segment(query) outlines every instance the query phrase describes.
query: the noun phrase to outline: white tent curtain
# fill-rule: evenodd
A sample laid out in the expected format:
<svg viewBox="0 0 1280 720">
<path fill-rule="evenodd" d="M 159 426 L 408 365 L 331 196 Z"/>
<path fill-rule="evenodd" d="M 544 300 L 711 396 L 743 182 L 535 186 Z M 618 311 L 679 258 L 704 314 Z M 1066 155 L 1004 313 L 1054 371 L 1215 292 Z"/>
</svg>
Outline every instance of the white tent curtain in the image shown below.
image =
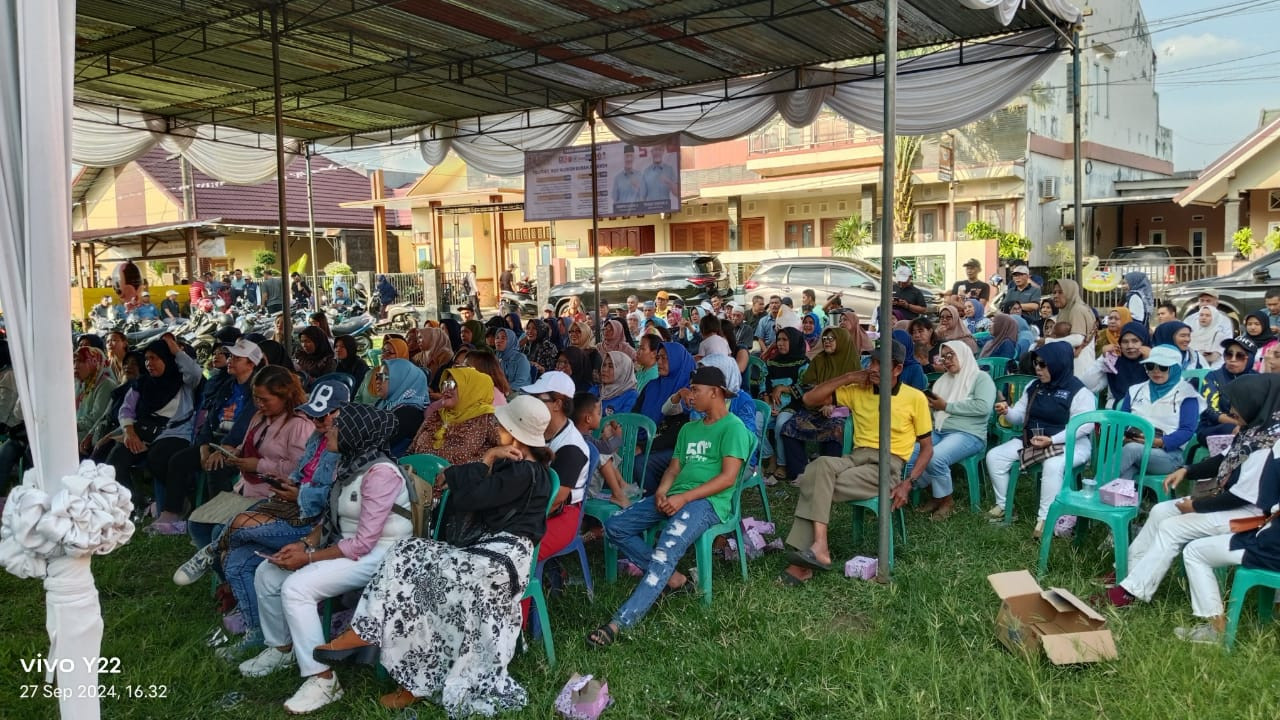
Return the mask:
<svg viewBox="0 0 1280 720">
<path fill-rule="evenodd" d="M 883 129 L 883 65 L 867 63 L 842 69 L 815 68 L 698 85 L 673 91 L 659 91 L 603 100 L 601 120 L 619 138 L 643 145 L 679 137 L 685 144 L 729 140 L 749 133 L 778 113 L 794 127 L 810 124 L 824 105 L 853 122 L 873 130 Z M 1057 33 L 1046 28 L 900 61 L 897 85 L 897 126 L 899 135 L 916 135 L 953 129 L 1001 108 L 1038 79 L 1056 60 Z"/>
<path fill-rule="evenodd" d="M 959 0 L 960 4 L 968 8 L 978 10 L 991 9 L 996 13 L 1002 24 L 1007 26 L 1012 20 L 1019 8 L 1026 5 L 1028 1 L 1037 3 L 1053 16 L 1072 23 L 1078 23 L 1082 18 L 1081 12 L 1073 5 L 1063 0 Z"/>
<path fill-rule="evenodd" d="M 56 680 L 66 696 L 58 700 L 62 718 L 98 719 L 99 700 L 75 689 L 97 685 L 97 666 L 84 660 L 99 657 L 103 625 L 90 565 L 90 555 L 108 552 L 131 536 L 129 493 L 115 482 L 110 468 L 102 477 L 90 462 L 78 471 L 73 398 L 69 296 L 65 291 L 70 260 L 70 150 L 75 28 L 75 0 L 14 0 L 0 4 L 0 259 L 0 302 L 5 310 L 11 355 L 34 461 L 22 484 L 12 492 L 0 523 L 0 565 L 18 577 L 43 579 L 46 596 L 46 626 L 52 643 L 47 657 L 52 661 L 70 660 L 71 672 L 58 671 Z"/>
<path fill-rule="evenodd" d="M 429 126 L 420 132 L 420 151 L 425 162 L 433 166 L 441 163 L 451 148 L 472 167 L 489 174 L 499 176 L 520 175 L 524 170 L 524 152 L 571 145 L 586 124 L 582 109 L 573 105 L 494 115 Z"/>
</svg>

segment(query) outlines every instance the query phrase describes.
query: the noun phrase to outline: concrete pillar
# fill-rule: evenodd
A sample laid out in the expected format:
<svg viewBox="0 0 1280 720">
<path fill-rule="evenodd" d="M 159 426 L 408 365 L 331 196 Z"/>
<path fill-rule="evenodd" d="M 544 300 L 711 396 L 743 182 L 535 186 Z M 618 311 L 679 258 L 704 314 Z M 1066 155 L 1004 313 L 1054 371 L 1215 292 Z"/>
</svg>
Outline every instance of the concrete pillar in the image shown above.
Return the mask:
<svg viewBox="0 0 1280 720">
<path fill-rule="evenodd" d="M 727 204 L 728 224 L 728 250 L 733 251 L 740 250 L 740 230 L 739 226 L 741 217 L 741 196 L 733 196 L 728 198 Z"/>
<path fill-rule="evenodd" d="M 1240 229 L 1240 200 L 1237 198 L 1229 198 L 1225 201 L 1224 216 L 1224 251 L 1230 251 L 1234 252 L 1233 239 L 1232 235 Z"/>
</svg>

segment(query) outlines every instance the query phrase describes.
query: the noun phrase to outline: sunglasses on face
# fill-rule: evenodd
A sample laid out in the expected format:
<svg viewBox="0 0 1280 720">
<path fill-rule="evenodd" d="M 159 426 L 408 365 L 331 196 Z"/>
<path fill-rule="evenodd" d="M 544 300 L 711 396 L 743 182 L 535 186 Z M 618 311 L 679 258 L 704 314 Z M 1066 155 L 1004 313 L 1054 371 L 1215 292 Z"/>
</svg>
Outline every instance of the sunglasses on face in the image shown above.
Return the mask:
<svg viewBox="0 0 1280 720">
<path fill-rule="evenodd" d="M 1246 353 L 1236 351 L 1234 352 L 1228 352 L 1224 353 L 1224 357 L 1228 359 L 1248 359 L 1249 355 Z"/>
<path fill-rule="evenodd" d="M 1048 369 L 1048 366 L 1046 362 L 1041 360 L 1035 360 L 1034 366 L 1038 369 Z"/>
<path fill-rule="evenodd" d="M 826 336 L 822 336 L 821 341 L 824 343 L 835 343 L 837 339 L 833 336 L 827 335 Z"/>
<path fill-rule="evenodd" d="M 1170 369 L 1169 366 L 1162 365 L 1156 364 L 1147 364 L 1143 366 L 1149 372 L 1153 371 L 1166 372 Z"/>
<path fill-rule="evenodd" d="M 455 379 L 450 378 L 443 381 L 440 386 L 442 392 L 452 390 L 456 390 L 457 387 L 457 383 Z"/>
</svg>

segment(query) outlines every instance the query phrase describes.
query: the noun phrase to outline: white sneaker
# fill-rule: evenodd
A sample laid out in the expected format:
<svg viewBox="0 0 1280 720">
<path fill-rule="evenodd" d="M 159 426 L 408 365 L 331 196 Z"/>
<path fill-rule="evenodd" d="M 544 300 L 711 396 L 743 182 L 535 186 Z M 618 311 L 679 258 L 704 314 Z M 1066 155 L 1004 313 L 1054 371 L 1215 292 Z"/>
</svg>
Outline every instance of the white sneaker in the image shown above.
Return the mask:
<svg viewBox="0 0 1280 720">
<path fill-rule="evenodd" d="M 238 668 L 243 676 L 250 678 L 264 677 L 280 669 L 293 666 L 296 662 L 295 656 L 292 650 L 288 652 L 282 652 L 274 647 L 268 647 L 256 656 L 241 663 Z"/>
<path fill-rule="evenodd" d="M 215 562 L 215 557 L 212 545 L 206 545 L 200 549 L 175 572 L 172 580 L 179 586 L 191 585 L 205 575 Z"/>
<path fill-rule="evenodd" d="M 1003 521 L 1005 514 L 1005 508 L 1000 505 L 995 505 L 987 511 L 986 515 L 989 519 Z"/>
<path fill-rule="evenodd" d="M 284 704 L 285 710 L 291 714 L 304 714 L 312 712 L 340 699 L 343 695 L 343 691 L 340 685 L 336 674 L 329 678 L 325 678 L 319 675 L 315 675 L 308 677 L 297 691 Z"/>
<path fill-rule="evenodd" d="M 1174 634 L 1180 639 L 1194 643 L 1215 645 L 1220 643 L 1221 639 L 1221 633 L 1209 624 L 1198 624 L 1190 628 L 1184 627 L 1175 627 Z"/>
</svg>

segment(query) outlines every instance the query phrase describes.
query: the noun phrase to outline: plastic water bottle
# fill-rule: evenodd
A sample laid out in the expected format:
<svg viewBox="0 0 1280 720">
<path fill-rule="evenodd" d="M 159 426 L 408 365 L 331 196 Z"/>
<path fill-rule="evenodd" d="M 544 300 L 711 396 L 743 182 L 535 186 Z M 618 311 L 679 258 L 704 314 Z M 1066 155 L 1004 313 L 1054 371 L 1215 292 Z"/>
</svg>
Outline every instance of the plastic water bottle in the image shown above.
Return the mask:
<svg viewBox="0 0 1280 720">
<path fill-rule="evenodd" d="M 1083 494 L 1087 497 L 1092 498 L 1096 497 L 1097 491 L 1097 481 L 1093 478 L 1085 478 L 1082 480 L 1083 488 Z"/>
</svg>

